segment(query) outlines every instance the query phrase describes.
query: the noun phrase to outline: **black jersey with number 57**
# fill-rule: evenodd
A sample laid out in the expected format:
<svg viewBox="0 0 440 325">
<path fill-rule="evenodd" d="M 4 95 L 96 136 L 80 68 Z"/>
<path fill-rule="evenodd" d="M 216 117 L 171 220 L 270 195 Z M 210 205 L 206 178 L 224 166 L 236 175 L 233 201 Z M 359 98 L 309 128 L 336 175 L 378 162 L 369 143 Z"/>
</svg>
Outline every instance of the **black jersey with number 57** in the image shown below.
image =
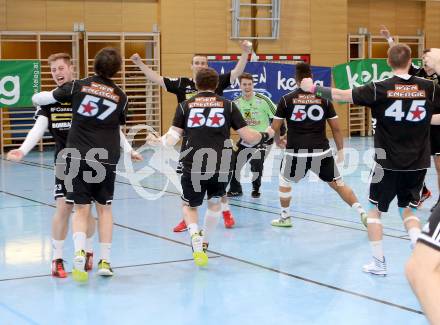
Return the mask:
<svg viewBox="0 0 440 325">
<path fill-rule="evenodd" d="M 430 148 L 429 143 L 430 125 L 432 114 L 439 113 L 440 97 L 440 89 L 433 81 L 409 75 L 397 75 L 379 82 L 372 82 L 366 85 L 353 89 L 352 94 L 354 104 L 371 107 L 372 117 L 377 120 L 374 141 L 376 152 L 375 161 L 385 169 L 398 170 L 416 170 L 430 168 Z"/>
<path fill-rule="evenodd" d="M 108 157 L 88 157 L 88 159 L 95 159 L 101 162 L 111 164 L 117 164 L 120 154 L 120 134 L 119 130 L 120 126 L 125 124 L 126 117 L 127 95 L 111 80 L 96 75 L 91 77 L 67 83 L 60 87 L 54 90 L 53 95 L 56 100 L 61 102 L 66 101 L 71 101 L 72 105 L 72 123 L 67 142 L 67 148 L 77 148 L 84 160 L 88 152 L 93 148 L 103 148 L 108 153 Z"/>
</svg>

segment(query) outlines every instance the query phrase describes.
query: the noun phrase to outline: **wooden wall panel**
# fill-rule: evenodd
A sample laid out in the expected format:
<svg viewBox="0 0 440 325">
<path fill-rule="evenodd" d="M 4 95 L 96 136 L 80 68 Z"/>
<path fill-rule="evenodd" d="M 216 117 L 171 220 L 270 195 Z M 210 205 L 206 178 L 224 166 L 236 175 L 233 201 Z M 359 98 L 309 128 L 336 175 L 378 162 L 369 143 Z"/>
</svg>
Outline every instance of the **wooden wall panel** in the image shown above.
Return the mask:
<svg viewBox="0 0 440 325">
<path fill-rule="evenodd" d="M 221 53 L 225 52 L 226 45 L 229 35 L 226 26 L 228 14 L 229 16 L 229 11 L 225 10 L 225 2 L 216 0 L 194 0 L 194 26 L 193 24 L 194 31 L 194 53 Z"/>
<path fill-rule="evenodd" d="M 7 0 L 6 3 L 6 16 L 7 30 L 25 31 L 46 30 L 46 18 L 47 20 L 46 11 L 46 0 L 23 0 L 19 1 Z"/>
<path fill-rule="evenodd" d="M 421 1 L 383 0 L 348 0 L 348 32 L 353 34 L 358 33 L 358 27 L 366 27 L 370 33 L 378 36 L 381 24 L 388 26 L 392 34 L 405 35 L 416 35 L 418 29 L 423 29 L 424 19 L 424 13 L 425 3 Z"/>
<path fill-rule="evenodd" d="M 75 22 L 84 22 L 85 10 L 84 1 L 54 0 L 49 0 L 46 2 L 47 22 L 47 31 L 73 31 L 73 26 Z"/>
<path fill-rule="evenodd" d="M 162 0 L 160 2 L 160 21 L 161 25 L 160 28 L 162 35 L 162 41 L 161 45 L 162 49 L 162 54 L 173 53 L 177 54 L 188 53 L 193 53 L 195 49 L 194 24 L 194 1 Z"/>
<path fill-rule="evenodd" d="M 158 0 L 139 0 L 135 1 L 131 0 L 123 0 L 122 7 L 122 31 L 127 32 L 152 32 L 152 28 L 153 24 L 158 24 Z"/>
<path fill-rule="evenodd" d="M 297 54 L 310 53 L 311 49 L 311 29 L 310 17 L 311 13 L 310 8 L 310 0 L 298 0 L 293 3 L 288 1 L 281 1 L 281 13 L 280 36 L 280 40 L 261 41 L 258 48 L 259 53 L 274 54 L 272 53 L 291 54 Z"/>
<path fill-rule="evenodd" d="M 428 2 L 426 3 L 425 22 L 425 30 L 426 40 L 425 38 L 426 47 L 429 48 L 433 47 L 440 48 L 440 3 Z"/>
<path fill-rule="evenodd" d="M 6 20 L 6 0 L 0 0 L 0 30 L 6 30 L 6 25 L 7 27 Z"/>
<path fill-rule="evenodd" d="M 19 31 L 73 31 L 73 24 L 76 22 L 83 22 L 87 31 L 96 32 L 102 32 L 106 31 L 119 32 L 123 31 L 132 32 L 152 32 L 152 25 L 158 23 L 158 0 L 20 0 L 19 6 L 17 0 L 0 0 L 0 26 L 2 30 Z"/>
<path fill-rule="evenodd" d="M 85 27 L 87 31 L 103 32 L 108 31 L 122 31 L 122 2 L 117 0 L 112 1 L 96 0 L 91 0 L 89 1 L 85 1 L 84 6 L 84 21 Z"/>
</svg>

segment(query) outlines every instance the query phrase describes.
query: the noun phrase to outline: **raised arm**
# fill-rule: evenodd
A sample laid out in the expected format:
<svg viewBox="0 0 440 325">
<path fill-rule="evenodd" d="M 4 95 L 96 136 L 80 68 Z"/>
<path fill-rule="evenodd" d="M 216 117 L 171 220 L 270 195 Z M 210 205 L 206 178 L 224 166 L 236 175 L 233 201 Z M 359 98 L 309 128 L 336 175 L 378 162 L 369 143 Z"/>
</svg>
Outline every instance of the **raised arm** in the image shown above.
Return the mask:
<svg viewBox="0 0 440 325">
<path fill-rule="evenodd" d="M 130 58 L 133 62 L 144 74 L 146 78 L 152 82 L 157 84 L 166 89 L 166 88 L 163 77 L 156 72 L 154 71 L 145 64 L 142 62 L 141 58 L 138 53 L 134 53 Z"/>
<path fill-rule="evenodd" d="M 24 141 L 19 148 L 9 151 L 6 158 L 13 161 L 20 161 L 23 157 L 29 153 L 43 136 L 48 126 L 48 118 L 45 116 L 38 116 L 38 117 L 34 125 L 27 135 Z"/>
<path fill-rule="evenodd" d="M 51 104 L 57 102 L 53 95 L 53 91 L 45 91 L 34 94 L 32 97 L 32 101 L 35 107 L 36 106 L 42 106 Z"/>
<path fill-rule="evenodd" d="M 246 65 L 248 61 L 248 57 L 249 55 L 252 51 L 252 43 L 246 40 L 240 42 L 240 46 L 242 50 L 241 56 L 239 60 L 233 70 L 231 70 L 231 74 L 230 81 L 232 83 L 243 73 Z"/>
<path fill-rule="evenodd" d="M 304 78 L 301 82 L 300 88 L 304 91 L 316 94 L 318 96 L 331 101 L 345 102 L 349 103 L 353 103 L 352 91 L 351 89 L 343 90 L 335 88 L 319 86 L 314 85 L 312 78 Z"/>
<path fill-rule="evenodd" d="M 394 45 L 395 43 L 392 37 L 390 32 L 385 25 L 381 25 L 380 33 L 387 41 L 390 47 Z"/>
</svg>

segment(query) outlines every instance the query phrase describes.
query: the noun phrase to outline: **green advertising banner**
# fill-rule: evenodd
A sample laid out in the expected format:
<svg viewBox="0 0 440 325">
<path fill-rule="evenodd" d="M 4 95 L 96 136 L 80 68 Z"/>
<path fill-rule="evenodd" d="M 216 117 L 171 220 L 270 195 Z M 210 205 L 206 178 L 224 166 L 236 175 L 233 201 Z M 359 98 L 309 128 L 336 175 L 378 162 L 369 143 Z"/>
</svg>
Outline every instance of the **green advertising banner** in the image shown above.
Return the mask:
<svg viewBox="0 0 440 325">
<path fill-rule="evenodd" d="M 379 81 L 392 76 L 391 68 L 387 65 L 386 59 L 364 59 L 362 60 L 355 60 L 350 62 L 350 63 L 338 65 L 333 68 L 333 77 L 336 88 L 343 89 L 350 89 L 361 86 L 372 81 Z M 421 59 L 416 59 L 412 62 L 419 67 L 421 64 Z"/>
<path fill-rule="evenodd" d="M 0 107 L 32 107 L 32 95 L 40 91 L 41 80 L 40 77 L 40 62 L 35 60 L 0 60 Z"/>
</svg>

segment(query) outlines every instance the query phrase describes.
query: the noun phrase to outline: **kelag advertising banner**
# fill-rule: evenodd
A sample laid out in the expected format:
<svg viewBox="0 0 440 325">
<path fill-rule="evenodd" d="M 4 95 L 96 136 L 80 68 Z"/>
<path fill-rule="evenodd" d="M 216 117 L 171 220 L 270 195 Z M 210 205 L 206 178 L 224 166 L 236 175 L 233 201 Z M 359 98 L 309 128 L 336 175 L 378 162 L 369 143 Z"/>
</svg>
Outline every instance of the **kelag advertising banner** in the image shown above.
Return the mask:
<svg viewBox="0 0 440 325">
<path fill-rule="evenodd" d="M 35 93 L 40 91 L 40 62 L 31 60 L 0 60 L 0 107 L 33 107 L 31 99 Z"/>
<path fill-rule="evenodd" d="M 295 66 L 291 64 L 285 64 L 265 62 L 248 62 L 245 71 L 253 75 L 254 79 L 254 88 L 256 92 L 259 92 L 271 98 L 276 104 L 282 96 L 297 88 L 295 77 Z M 314 77 L 315 83 L 326 86 L 331 86 L 331 67 L 318 67 L 312 66 L 312 70 Z M 214 61 L 209 62 L 209 66 L 215 69 L 220 74 L 230 72 L 235 66 L 237 62 L 225 61 Z M 229 99 L 234 99 L 241 95 L 238 79 L 232 86 L 224 91 L 224 96 Z"/>
</svg>

